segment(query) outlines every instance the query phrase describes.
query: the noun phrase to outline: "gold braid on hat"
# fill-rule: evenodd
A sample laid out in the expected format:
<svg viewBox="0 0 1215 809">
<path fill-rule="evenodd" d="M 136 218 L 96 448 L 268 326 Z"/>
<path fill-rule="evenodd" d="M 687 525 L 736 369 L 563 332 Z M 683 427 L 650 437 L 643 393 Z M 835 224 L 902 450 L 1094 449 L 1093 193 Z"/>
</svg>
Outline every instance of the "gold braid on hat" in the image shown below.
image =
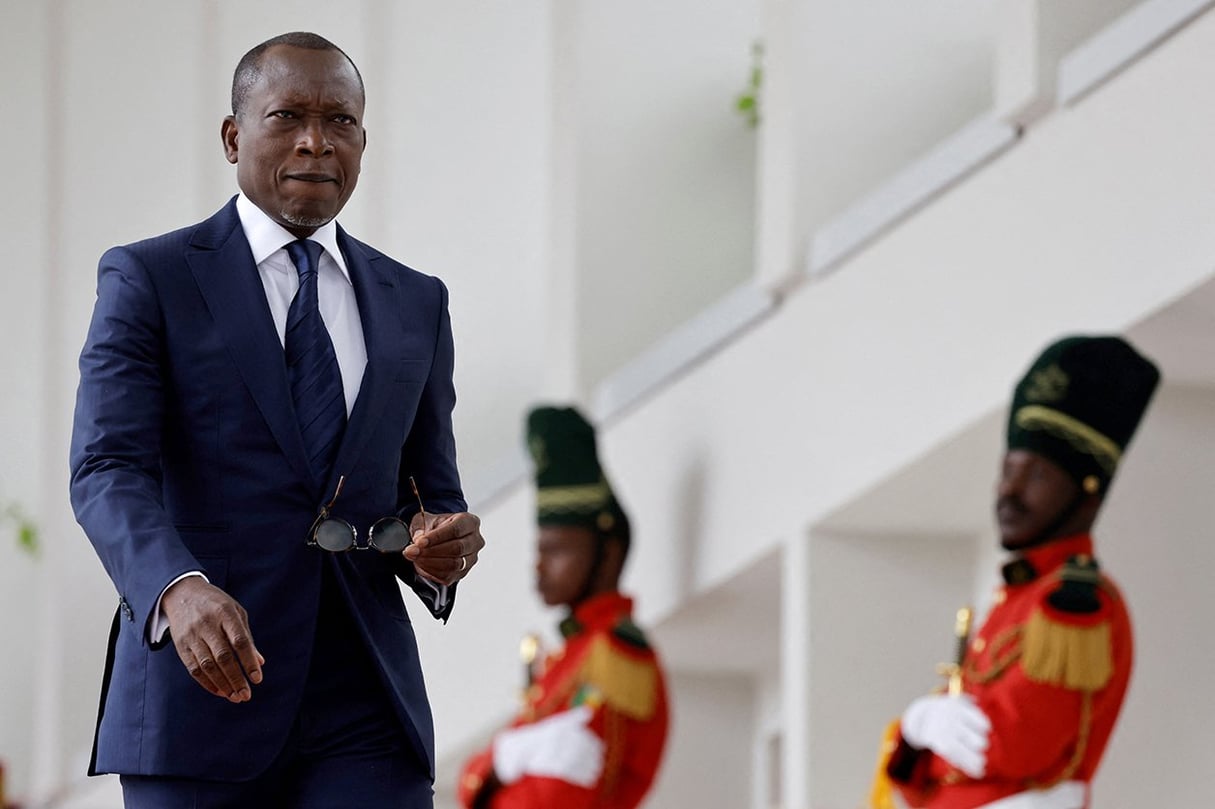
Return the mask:
<svg viewBox="0 0 1215 809">
<path fill-rule="evenodd" d="M 1121 449 L 1113 440 L 1083 422 L 1057 410 L 1040 405 L 1026 405 L 1015 413 L 1015 423 L 1022 429 L 1043 431 L 1068 442 L 1078 451 L 1093 458 L 1108 475 L 1112 476 L 1121 457 Z"/>
</svg>

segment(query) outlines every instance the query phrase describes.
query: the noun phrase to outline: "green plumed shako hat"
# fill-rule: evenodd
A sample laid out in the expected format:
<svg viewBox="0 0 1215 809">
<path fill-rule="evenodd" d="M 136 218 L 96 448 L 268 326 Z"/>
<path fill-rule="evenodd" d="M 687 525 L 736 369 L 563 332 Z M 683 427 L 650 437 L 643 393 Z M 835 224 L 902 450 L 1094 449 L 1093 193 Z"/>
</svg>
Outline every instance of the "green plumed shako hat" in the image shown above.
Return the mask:
<svg viewBox="0 0 1215 809">
<path fill-rule="evenodd" d="M 1040 454 L 1065 469 L 1088 493 L 1104 492 L 1115 472 L 1123 453 L 1136 430 L 1160 379 L 1158 368 L 1123 339 L 1115 336 L 1069 336 L 1052 343 L 1041 353 L 1016 386 L 1008 420 L 1007 441 L 1009 449 L 1025 449 Z"/>
<path fill-rule="evenodd" d="M 584 526 L 594 531 L 609 532 L 626 522 L 627 518 L 616 498 L 599 462 L 594 427 L 573 407 L 541 406 L 531 410 L 526 419 L 527 444 L 534 464 L 538 525 Z"/>
</svg>

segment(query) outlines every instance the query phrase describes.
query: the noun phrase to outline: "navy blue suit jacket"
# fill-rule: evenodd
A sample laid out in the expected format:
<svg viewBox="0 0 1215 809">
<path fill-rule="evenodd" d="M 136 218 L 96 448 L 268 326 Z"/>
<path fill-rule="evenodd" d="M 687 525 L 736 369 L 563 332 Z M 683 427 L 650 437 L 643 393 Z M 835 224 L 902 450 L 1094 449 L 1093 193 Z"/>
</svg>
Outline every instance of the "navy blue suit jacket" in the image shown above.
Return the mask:
<svg viewBox="0 0 1215 809">
<path fill-rule="evenodd" d="M 411 270 L 340 231 L 337 238 L 350 272 L 366 340 L 367 367 L 329 480 L 313 480 L 295 419 L 283 351 L 233 200 L 210 219 L 192 227 L 108 251 L 100 261 L 96 307 L 83 351 L 71 451 L 71 496 L 76 515 L 120 595 L 109 649 L 91 771 L 243 781 L 260 773 L 281 749 L 294 720 L 309 666 L 323 564 L 329 564 L 418 754 L 433 767 L 433 728 L 414 636 L 397 578 L 427 594 L 406 559 L 371 551 L 331 554 L 304 545 L 308 528 L 341 474 L 347 481 L 333 512 L 358 528 L 361 540 L 376 518 L 395 513 L 412 516 L 408 477 L 415 477 L 429 512 L 465 512 L 456 464 L 451 415 L 454 406 L 453 347 L 445 288 L 439 280 Z M 159 649 L 147 642 L 148 619 L 161 592 L 177 575 L 199 569 L 246 608 L 254 641 L 267 660 L 264 679 L 248 703 L 231 704 L 194 683 L 171 644 Z M 431 612 L 446 620 L 448 607 Z"/>
</svg>

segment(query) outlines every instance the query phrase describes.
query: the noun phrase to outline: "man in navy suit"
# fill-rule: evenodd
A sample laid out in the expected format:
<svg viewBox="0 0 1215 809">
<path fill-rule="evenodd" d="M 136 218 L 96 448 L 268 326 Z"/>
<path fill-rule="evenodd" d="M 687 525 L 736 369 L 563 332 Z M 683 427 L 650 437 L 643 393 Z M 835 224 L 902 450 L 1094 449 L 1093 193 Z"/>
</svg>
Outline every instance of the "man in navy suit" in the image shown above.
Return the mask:
<svg viewBox="0 0 1215 809">
<path fill-rule="evenodd" d="M 405 582 L 440 620 L 451 614 L 457 583 L 476 562 L 484 541 L 460 491 L 453 435 L 453 345 L 444 286 L 348 236 L 334 221 L 355 187 L 365 146 L 363 80 L 347 54 L 315 34 L 293 33 L 259 44 L 240 61 L 233 82 L 233 112 L 221 125 L 225 155 L 236 166 L 240 194 L 202 224 L 108 251 L 100 261 L 96 307 L 84 348 L 71 451 L 71 494 L 75 512 L 118 592 L 90 773 L 120 773 L 127 807 L 285 807 L 431 807 L 434 771 L 433 727 L 413 632 L 398 582 Z"/>
</svg>

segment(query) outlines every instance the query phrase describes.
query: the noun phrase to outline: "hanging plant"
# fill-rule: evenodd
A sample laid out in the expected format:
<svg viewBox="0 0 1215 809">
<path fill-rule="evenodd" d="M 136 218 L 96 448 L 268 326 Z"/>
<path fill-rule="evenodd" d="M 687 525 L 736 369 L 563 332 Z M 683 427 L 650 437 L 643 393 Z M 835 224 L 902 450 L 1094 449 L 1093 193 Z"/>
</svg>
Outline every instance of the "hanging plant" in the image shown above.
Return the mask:
<svg viewBox="0 0 1215 809">
<path fill-rule="evenodd" d="M 743 117 L 749 127 L 756 128 L 759 124 L 761 117 L 761 91 L 763 76 L 763 43 L 757 40 L 751 45 L 752 63 L 746 88 L 737 98 L 735 105 L 736 109 Z"/>
<path fill-rule="evenodd" d="M 37 556 L 39 551 L 39 541 L 37 527 L 24 511 L 18 503 L 9 502 L 0 513 L 5 522 L 15 527 L 18 547 L 31 556 Z"/>
</svg>

